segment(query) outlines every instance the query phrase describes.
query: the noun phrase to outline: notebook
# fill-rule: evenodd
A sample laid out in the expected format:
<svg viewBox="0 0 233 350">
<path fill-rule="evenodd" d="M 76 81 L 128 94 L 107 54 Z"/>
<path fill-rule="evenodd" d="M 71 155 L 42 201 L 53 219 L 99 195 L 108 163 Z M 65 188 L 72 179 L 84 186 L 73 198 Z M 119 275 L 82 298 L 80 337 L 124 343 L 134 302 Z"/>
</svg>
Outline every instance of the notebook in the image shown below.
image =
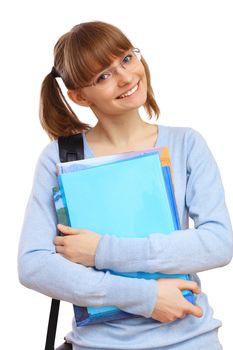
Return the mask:
<svg viewBox="0 0 233 350">
<path fill-rule="evenodd" d="M 100 157 L 67 163 L 58 164 L 58 179 L 60 194 L 56 194 L 63 206 L 64 216 L 70 226 L 87 228 L 100 234 L 110 234 L 122 237 L 145 237 L 152 233 L 157 233 L 169 234 L 180 227 L 171 172 L 168 150 L 155 148 L 151 150 L 139 152 L 129 152 L 112 156 Z M 105 307 L 99 308 L 74 306 L 75 315 L 77 326 L 81 326 L 116 319 L 136 316 L 124 312 L 114 307 Z M 189 279 L 189 275 L 170 275 L 158 273 L 151 274 L 142 272 L 122 273 L 109 271 L 113 274 L 134 278 L 156 279 L 169 277 Z M 189 301 L 193 302 L 193 294 L 187 290 L 182 292 Z"/>
</svg>

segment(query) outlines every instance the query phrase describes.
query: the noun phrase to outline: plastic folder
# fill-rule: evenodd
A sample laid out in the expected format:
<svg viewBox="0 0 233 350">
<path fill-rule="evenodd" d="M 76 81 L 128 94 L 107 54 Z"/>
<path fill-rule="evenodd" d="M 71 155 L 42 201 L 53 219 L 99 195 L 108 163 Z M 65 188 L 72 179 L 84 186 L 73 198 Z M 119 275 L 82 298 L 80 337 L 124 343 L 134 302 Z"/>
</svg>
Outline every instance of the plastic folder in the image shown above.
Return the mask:
<svg viewBox="0 0 233 350">
<path fill-rule="evenodd" d="M 62 163 L 58 165 L 58 179 L 60 194 L 54 193 L 57 197 L 56 208 L 58 209 L 58 197 L 63 204 L 66 221 L 72 227 L 86 228 L 101 234 L 115 235 L 121 237 L 145 237 L 152 233 L 158 233 L 169 234 L 180 227 L 174 192 L 169 155 L 167 149 L 155 149 L 139 152 L 129 152 L 112 156 L 92 158 L 68 163 Z M 75 315 L 77 326 L 81 326 L 110 320 L 114 320 L 129 317 L 137 317 L 120 310 L 115 307 L 105 307 L 99 308 L 74 306 Z M 169 277 L 189 279 L 188 275 L 169 274 L 136 272 L 132 273 L 124 273 L 109 271 L 114 274 L 135 278 L 156 279 Z M 193 302 L 193 294 L 187 290 L 182 292 L 189 301 Z"/>
</svg>

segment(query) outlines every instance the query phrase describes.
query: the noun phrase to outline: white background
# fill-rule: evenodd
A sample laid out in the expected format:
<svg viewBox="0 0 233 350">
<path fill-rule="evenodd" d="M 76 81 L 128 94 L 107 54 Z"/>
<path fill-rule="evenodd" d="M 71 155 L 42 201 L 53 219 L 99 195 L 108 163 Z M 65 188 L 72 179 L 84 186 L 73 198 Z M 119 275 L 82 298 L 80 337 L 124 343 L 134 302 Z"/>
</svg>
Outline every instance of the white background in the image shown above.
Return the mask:
<svg viewBox="0 0 233 350">
<path fill-rule="evenodd" d="M 219 165 L 225 189 L 228 208 L 233 218 L 232 179 L 232 150 L 233 142 L 232 125 L 233 109 L 232 105 L 233 65 L 233 19 L 232 1 L 197 0 L 193 1 L 186 0 L 108 1 L 100 0 L 12 1 L 8 0 L 0 9 L 1 61 L 0 85 L 1 89 L 1 201 L 3 205 L 1 220 L 1 311 L 1 347 L 11 349 L 42 350 L 44 345 L 50 301 L 47 297 L 25 288 L 19 284 L 17 274 L 17 248 L 25 208 L 31 188 L 35 164 L 40 152 L 49 140 L 39 123 L 38 110 L 40 84 L 53 65 L 53 46 L 59 37 L 80 22 L 91 20 L 103 20 L 119 26 L 128 36 L 136 47 L 140 48 L 151 69 L 152 80 L 156 98 L 161 110 L 160 123 L 165 125 L 188 126 L 197 129 L 206 139 Z M 232 334 L 233 288 L 232 279 L 233 263 L 225 267 L 201 273 L 203 291 L 208 293 L 210 303 L 215 311 L 214 315 L 224 323 L 220 331 L 220 337 L 224 350 L 233 350 Z M 60 320 L 57 339 L 57 344 L 62 343 L 62 338 L 69 329 L 69 323 L 73 313 L 71 305 L 62 303 Z M 77 109 L 80 119 L 88 121 L 90 117 L 90 111 Z"/>
</svg>

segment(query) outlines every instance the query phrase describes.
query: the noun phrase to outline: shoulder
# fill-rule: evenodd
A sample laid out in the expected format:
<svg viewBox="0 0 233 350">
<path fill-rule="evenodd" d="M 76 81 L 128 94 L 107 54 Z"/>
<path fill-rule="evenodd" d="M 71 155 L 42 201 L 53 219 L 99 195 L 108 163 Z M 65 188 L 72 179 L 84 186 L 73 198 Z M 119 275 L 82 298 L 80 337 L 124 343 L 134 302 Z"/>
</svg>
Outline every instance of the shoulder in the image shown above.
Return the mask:
<svg viewBox="0 0 233 350">
<path fill-rule="evenodd" d="M 210 169 L 216 168 L 217 166 L 215 159 L 210 149 L 206 140 L 202 134 L 198 131 L 192 128 L 188 127 L 180 127 L 171 129 L 175 129 L 171 132 L 177 135 L 173 137 L 177 140 L 175 141 L 180 140 L 180 151 L 186 159 L 186 163 L 188 172 L 195 168 Z"/>
<path fill-rule="evenodd" d="M 52 141 L 44 147 L 39 156 L 37 163 L 37 172 L 44 172 L 45 170 L 50 173 L 53 174 L 55 174 L 56 168 L 56 164 L 61 161 L 59 159 L 58 144 L 57 140 L 53 141 Z"/>
<path fill-rule="evenodd" d="M 40 154 L 39 159 L 46 161 L 46 160 L 57 161 L 55 162 L 59 161 L 58 145 L 58 141 L 56 140 L 54 140 L 47 144 L 42 150 Z"/>
<path fill-rule="evenodd" d="M 50 201 L 52 193 L 51 189 L 56 186 L 57 186 L 56 165 L 59 162 L 58 145 L 57 141 L 52 141 L 44 147 L 41 152 L 37 160 L 36 166 L 34 172 L 32 191 L 33 197 L 38 198 L 44 201 Z"/>
<path fill-rule="evenodd" d="M 194 129 L 189 127 L 179 127 L 167 126 L 159 125 L 159 135 L 160 145 L 165 145 L 166 143 L 170 150 L 170 151 L 177 155 L 184 155 L 188 156 L 190 153 L 194 152 L 194 153 L 207 147 L 208 148 L 205 140 L 201 133 Z"/>
<path fill-rule="evenodd" d="M 177 139 L 177 140 L 181 139 L 180 140 L 186 139 L 187 140 L 192 139 L 192 140 L 199 137 L 202 137 L 200 133 L 196 130 L 190 127 L 186 127 L 184 126 L 180 127 L 172 126 L 159 125 L 159 130 L 168 137 Z"/>
<path fill-rule="evenodd" d="M 189 152 L 193 147 L 196 148 L 201 147 L 205 144 L 206 146 L 206 142 L 204 138 L 199 131 L 189 127 L 178 127 L 159 125 L 159 131 L 160 129 L 162 135 L 168 140 L 168 142 L 185 147 Z"/>
<path fill-rule="evenodd" d="M 160 146 L 167 145 L 173 163 L 182 163 L 186 168 L 188 172 L 190 171 L 202 163 L 206 165 L 207 167 L 214 164 L 215 160 L 211 152 L 205 139 L 200 132 L 192 128 L 188 127 L 183 127 L 161 126 L 161 131 Z"/>
</svg>

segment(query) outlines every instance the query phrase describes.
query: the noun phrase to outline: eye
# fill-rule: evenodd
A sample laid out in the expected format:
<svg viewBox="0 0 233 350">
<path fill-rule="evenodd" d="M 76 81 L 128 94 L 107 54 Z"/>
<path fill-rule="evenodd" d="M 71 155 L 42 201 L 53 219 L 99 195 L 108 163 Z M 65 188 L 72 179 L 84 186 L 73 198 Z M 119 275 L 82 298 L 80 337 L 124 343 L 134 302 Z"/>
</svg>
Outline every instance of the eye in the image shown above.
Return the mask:
<svg viewBox="0 0 233 350">
<path fill-rule="evenodd" d="M 130 63 L 131 59 L 132 61 L 133 55 L 131 54 L 127 54 L 129 55 L 126 55 L 122 61 L 122 63 L 126 64 L 129 63 Z"/>
<path fill-rule="evenodd" d="M 105 72 L 107 73 L 103 73 L 96 79 L 96 83 L 101 83 L 105 81 L 110 77 L 111 73 Z"/>
</svg>

